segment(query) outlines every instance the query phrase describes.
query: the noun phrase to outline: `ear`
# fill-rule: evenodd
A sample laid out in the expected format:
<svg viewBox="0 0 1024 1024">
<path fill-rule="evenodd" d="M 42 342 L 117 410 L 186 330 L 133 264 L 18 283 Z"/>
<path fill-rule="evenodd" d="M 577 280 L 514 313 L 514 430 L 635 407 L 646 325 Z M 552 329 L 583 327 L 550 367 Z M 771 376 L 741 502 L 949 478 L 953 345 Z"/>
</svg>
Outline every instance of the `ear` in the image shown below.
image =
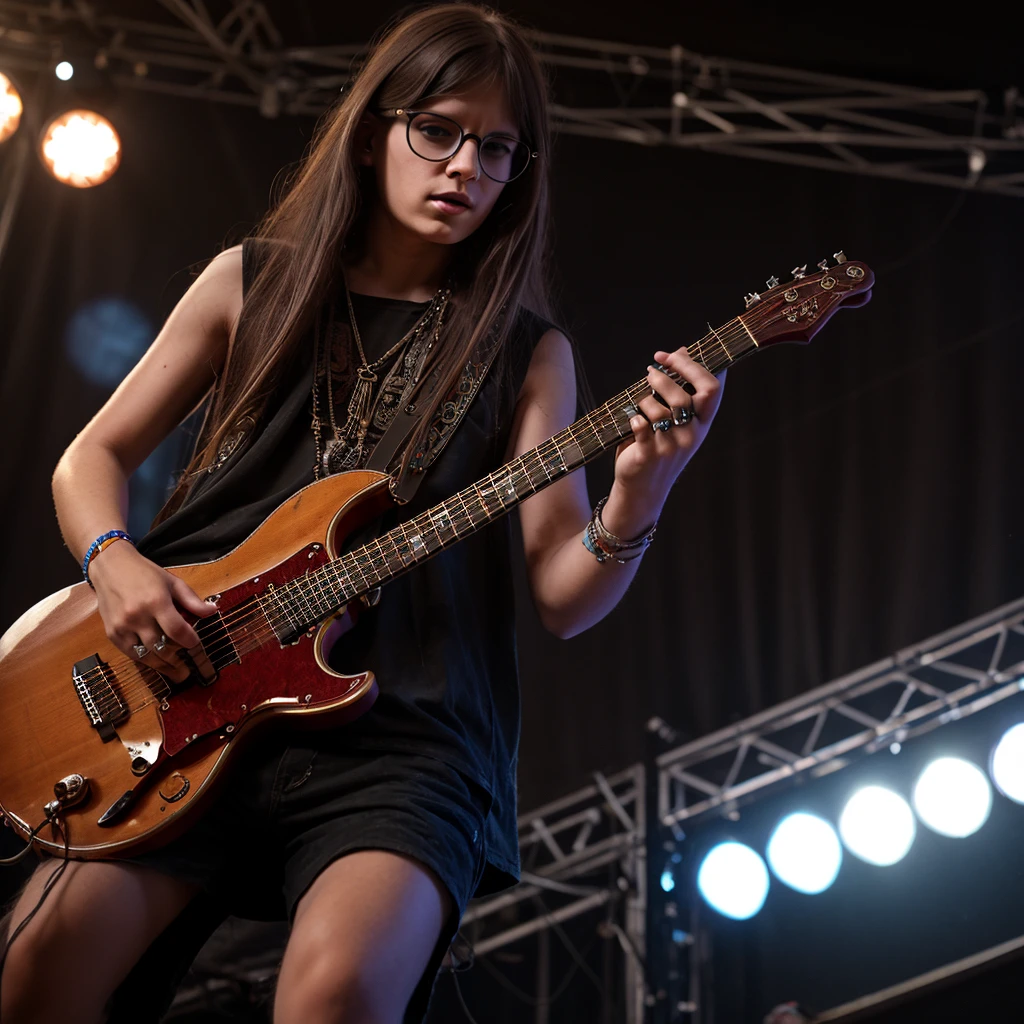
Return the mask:
<svg viewBox="0 0 1024 1024">
<path fill-rule="evenodd" d="M 362 166 L 372 166 L 374 162 L 374 148 L 377 143 L 378 132 L 382 123 L 380 119 L 370 111 L 366 111 L 360 119 L 355 131 L 354 144 L 353 150 L 357 163 Z"/>
</svg>

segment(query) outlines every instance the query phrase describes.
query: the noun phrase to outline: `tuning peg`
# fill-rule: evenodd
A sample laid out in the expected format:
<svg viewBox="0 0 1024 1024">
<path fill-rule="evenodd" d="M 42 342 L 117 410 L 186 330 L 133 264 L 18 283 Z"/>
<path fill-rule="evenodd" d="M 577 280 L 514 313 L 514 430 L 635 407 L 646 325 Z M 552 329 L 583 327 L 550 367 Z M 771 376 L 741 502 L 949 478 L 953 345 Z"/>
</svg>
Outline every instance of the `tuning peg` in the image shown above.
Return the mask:
<svg viewBox="0 0 1024 1024">
<path fill-rule="evenodd" d="M 779 279 L 773 274 L 766 282 L 767 289 L 771 289 L 775 287 L 779 284 Z"/>
<path fill-rule="evenodd" d="M 795 268 L 791 272 L 794 280 L 802 279 L 806 275 L 807 265 L 806 264 Z"/>
<path fill-rule="evenodd" d="M 834 258 L 837 262 L 837 264 L 841 264 L 847 262 L 847 258 L 841 249 L 834 254 Z"/>
<path fill-rule="evenodd" d="M 829 269 L 827 259 L 824 259 L 817 264 L 820 269 L 824 271 Z"/>
<path fill-rule="evenodd" d="M 744 297 L 746 308 L 748 309 L 762 298 L 757 292 L 752 292 Z"/>
</svg>

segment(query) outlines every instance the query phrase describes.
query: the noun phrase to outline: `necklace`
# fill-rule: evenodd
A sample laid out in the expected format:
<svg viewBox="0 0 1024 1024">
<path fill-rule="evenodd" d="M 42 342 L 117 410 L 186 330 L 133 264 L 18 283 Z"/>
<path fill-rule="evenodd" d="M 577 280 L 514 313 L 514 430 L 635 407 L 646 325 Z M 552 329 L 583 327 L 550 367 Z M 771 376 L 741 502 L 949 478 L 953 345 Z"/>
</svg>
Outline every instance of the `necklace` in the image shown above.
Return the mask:
<svg viewBox="0 0 1024 1024">
<path fill-rule="evenodd" d="M 358 467 L 368 456 L 367 436 L 371 426 L 382 433 L 399 408 L 406 393 L 417 383 L 426 355 L 438 339 L 445 310 L 451 293 L 446 287 L 439 289 L 422 315 L 398 342 L 372 363 L 367 358 L 354 313 L 351 294 L 345 281 L 345 290 L 350 324 L 359 360 L 345 423 L 340 429 L 335 417 L 331 343 L 325 344 L 326 372 L 321 371 L 319 347 L 321 334 L 318 323 L 316 330 L 315 374 L 313 388 L 313 427 L 316 445 L 315 477 Z M 332 435 L 322 452 L 321 426 L 318 398 L 318 380 L 326 375 L 329 419 Z M 406 347 L 405 358 L 399 358 L 385 375 L 383 383 L 374 397 L 374 389 L 384 368 Z M 334 309 L 332 304 L 328 333 L 334 321 Z"/>
</svg>

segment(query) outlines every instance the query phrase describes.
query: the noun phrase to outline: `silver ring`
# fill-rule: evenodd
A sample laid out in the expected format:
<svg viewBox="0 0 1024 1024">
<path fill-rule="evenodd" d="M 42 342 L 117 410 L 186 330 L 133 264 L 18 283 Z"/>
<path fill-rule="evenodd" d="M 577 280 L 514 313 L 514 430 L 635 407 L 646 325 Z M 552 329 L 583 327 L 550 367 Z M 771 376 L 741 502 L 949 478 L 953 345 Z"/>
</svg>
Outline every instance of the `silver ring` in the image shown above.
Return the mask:
<svg viewBox="0 0 1024 1024">
<path fill-rule="evenodd" d="M 677 415 L 673 417 L 672 423 L 677 426 L 688 424 L 694 417 L 694 413 L 692 409 L 680 408 Z"/>
<path fill-rule="evenodd" d="M 654 422 L 651 428 L 655 430 L 666 431 L 672 428 L 674 420 L 666 418 Z"/>
<path fill-rule="evenodd" d="M 132 645 L 135 652 L 138 658 L 144 658 L 148 653 L 148 649 L 145 644 L 140 643 Z"/>
<path fill-rule="evenodd" d="M 162 651 L 166 647 L 167 643 L 167 638 L 165 635 L 161 634 L 160 640 L 154 644 L 153 650 L 157 652 Z"/>
</svg>

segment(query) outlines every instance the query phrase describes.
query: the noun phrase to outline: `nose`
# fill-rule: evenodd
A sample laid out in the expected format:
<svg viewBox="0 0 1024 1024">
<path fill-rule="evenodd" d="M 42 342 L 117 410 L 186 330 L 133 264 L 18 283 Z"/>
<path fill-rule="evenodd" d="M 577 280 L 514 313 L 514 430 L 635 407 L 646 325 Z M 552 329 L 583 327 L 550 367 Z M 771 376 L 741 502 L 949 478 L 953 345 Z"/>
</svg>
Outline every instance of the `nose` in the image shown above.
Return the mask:
<svg viewBox="0 0 1024 1024">
<path fill-rule="evenodd" d="M 475 137 L 466 136 L 456 153 L 449 158 L 446 169 L 449 176 L 457 175 L 466 180 L 477 180 L 481 173 L 479 157 L 479 143 Z"/>
</svg>

